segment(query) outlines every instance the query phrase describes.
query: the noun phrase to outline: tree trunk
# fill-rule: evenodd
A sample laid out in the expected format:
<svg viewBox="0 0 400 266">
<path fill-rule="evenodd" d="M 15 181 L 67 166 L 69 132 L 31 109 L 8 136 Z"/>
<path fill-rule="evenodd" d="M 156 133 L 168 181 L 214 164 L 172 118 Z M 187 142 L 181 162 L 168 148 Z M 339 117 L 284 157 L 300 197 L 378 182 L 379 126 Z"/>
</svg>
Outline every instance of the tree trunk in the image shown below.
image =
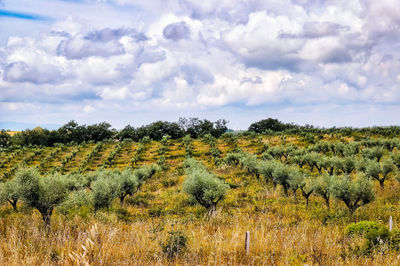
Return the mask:
<svg viewBox="0 0 400 266">
<path fill-rule="evenodd" d="M 378 179 L 378 180 L 380 184 L 380 189 L 383 190 L 384 188 L 384 183 L 385 179 Z"/>
<path fill-rule="evenodd" d="M 285 197 L 289 196 L 288 195 L 288 189 L 284 184 L 283 187 Z"/>
<path fill-rule="evenodd" d="M 51 217 L 53 209 L 48 209 L 50 210 L 45 210 L 41 212 L 42 217 L 44 222 L 47 229 L 50 229 Z"/>
<path fill-rule="evenodd" d="M 329 197 L 324 197 L 325 203 L 328 210 L 329 212 L 330 208 L 330 204 Z"/>
<path fill-rule="evenodd" d="M 8 200 L 8 201 L 12 206 L 14 211 L 17 211 L 17 201 L 19 200 Z"/>
<path fill-rule="evenodd" d="M 11 204 L 13 208 L 14 211 L 17 211 L 17 201 L 12 201 Z"/>
<path fill-rule="evenodd" d="M 126 196 L 127 195 L 121 195 L 120 197 L 119 195 L 120 203 L 123 207 L 124 205 L 124 200 Z"/>
<path fill-rule="evenodd" d="M 216 209 L 216 205 L 212 205 L 212 206 L 208 208 L 208 215 L 209 217 L 213 217 L 215 213 Z"/>
<path fill-rule="evenodd" d="M 308 208 L 309 204 L 309 197 L 310 196 L 306 197 L 306 208 Z"/>
</svg>

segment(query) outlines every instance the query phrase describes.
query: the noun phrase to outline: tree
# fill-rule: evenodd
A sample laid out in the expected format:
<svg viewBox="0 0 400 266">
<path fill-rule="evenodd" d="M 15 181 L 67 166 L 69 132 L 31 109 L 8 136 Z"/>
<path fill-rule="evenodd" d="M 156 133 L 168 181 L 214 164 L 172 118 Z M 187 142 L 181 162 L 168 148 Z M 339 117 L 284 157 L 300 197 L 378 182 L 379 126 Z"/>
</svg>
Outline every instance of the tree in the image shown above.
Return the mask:
<svg viewBox="0 0 400 266">
<path fill-rule="evenodd" d="M 362 152 L 364 157 L 371 160 L 375 159 L 379 162 L 383 156 L 385 150 L 383 148 L 379 147 L 374 147 L 372 148 L 364 148 Z"/>
<path fill-rule="evenodd" d="M 394 164 L 389 160 L 386 161 L 382 163 L 377 162 L 373 160 L 369 160 L 366 167 L 365 172 L 367 176 L 367 177 L 371 177 L 375 179 L 379 182 L 381 190 L 382 189 L 384 189 L 384 183 L 387 178 L 388 178 L 388 174 L 393 171 L 394 171 Z"/>
<path fill-rule="evenodd" d="M 58 175 L 49 175 L 44 177 L 40 177 L 39 172 L 35 168 L 21 169 L 16 174 L 16 180 L 18 187 L 19 194 L 27 205 L 38 210 L 42 216 L 43 221 L 48 229 L 50 226 L 50 221 L 53 210 L 59 204 L 64 201 L 67 195 L 68 189 L 65 179 Z"/>
<path fill-rule="evenodd" d="M 338 177 L 328 174 L 322 174 L 324 175 L 320 175 L 313 179 L 313 184 L 314 192 L 318 195 L 322 197 L 325 201 L 326 206 L 329 211 L 330 209 L 330 202 L 331 190 L 332 182 Z"/>
<path fill-rule="evenodd" d="M 298 171 L 298 170 L 280 163 L 276 163 L 274 169 L 272 173 L 273 178 L 273 182 L 277 184 L 280 184 L 283 188 L 285 196 L 288 196 L 288 191 L 290 187 L 290 181 L 293 176 L 297 174 L 296 171 Z"/>
<path fill-rule="evenodd" d="M 140 189 L 143 184 L 160 170 L 160 168 L 157 164 L 153 164 L 151 165 L 147 165 L 137 169 L 134 172 L 134 174 L 137 179 L 138 183 L 137 190 L 141 190 Z"/>
<path fill-rule="evenodd" d="M 276 164 L 275 161 L 264 161 L 259 164 L 259 172 L 264 176 L 266 183 L 271 182 L 273 182 L 274 187 L 276 186 L 276 182 L 274 181 L 273 172 L 276 166 L 274 165 Z"/>
<path fill-rule="evenodd" d="M 289 124 L 285 124 L 276 119 L 269 118 L 251 124 L 247 130 L 252 131 L 258 133 L 262 133 L 268 130 L 275 131 L 283 131 L 286 129 L 293 128 L 296 126 Z"/>
<path fill-rule="evenodd" d="M 118 182 L 120 183 L 119 188 L 119 194 L 118 196 L 120 200 L 121 206 L 122 204 L 123 206 L 125 197 L 129 195 L 131 196 L 138 190 L 139 184 L 138 178 L 136 174 L 135 176 L 134 173 L 131 168 L 127 168 L 129 169 L 126 169 L 120 173 L 119 174 Z"/>
<path fill-rule="evenodd" d="M 308 207 L 309 202 L 309 198 L 313 192 L 314 191 L 314 187 L 312 185 L 310 178 L 303 173 L 299 171 L 295 171 L 297 172 L 293 172 L 289 181 L 290 186 L 295 194 L 296 190 L 300 188 L 302 195 L 306 200 L 306 206 Z"/>
<path fill-rule="evenodd" d="M 11 137 L 9 133 L 5 130 L 4 129 L 0 131 L 0 147 L 6 147 L 9 143 L 11 139 Z"/>
<path fill-rule="evenodd" d="M 373 201 L 375 197 L 373 190 L 373 186 L 369 180 L 363 176 L 358 176 L 354 181 L 347 175 L 334 179 L 330 188 L 334 197 L 344 202 L 349 210 L 351 215 L 356 211 L 356 209 L 369 203 Z"/>
<path fill-rule="evenodd" d="M 194 159 L 190 158 L 185 160 L 184 165 L 186 167 L 186 171 L 187 177 L 183 183 L 183 190 L 190 195 L 201 205 L 207 209 L 209 216 L 212 216 L 216 209 L 217 204 L 224 198 L 226 194 L 229 187 L 224 181 L 218 178 L 213 174 L 208 171 L 202 164 Z"/>
<path fill-rule="evenodd" d="M 20 197 L 19 195 L 18 186 L 16 179 L 15 179 L 8 181 L 0 185 L 0 201 L 3 202 L 9 202 L 12 206 L 14 210 L 17 210 L 17 204 Z"/>
<path fill-rule="evenodd" d="M 116 171 L 108 171 L 100 170 L 96 172 L 96 180 L 91 184 L 92 196 L 93 203 L 95 211 L 104 208 L 109 208 L 115 198 L 120 194 L 121 184 L 118 180 L 118 175 Z"/>
<path fill-rule="evenodd" d="M 89 139 L 95 142 L 101 141 L 106 139 L 110 139 L 116 132 L 114 130 L 110 129 L 111 127 L 110 123 L 102 122 L 100 123 L 87 126 L 87 131 Z"/>
</svg>

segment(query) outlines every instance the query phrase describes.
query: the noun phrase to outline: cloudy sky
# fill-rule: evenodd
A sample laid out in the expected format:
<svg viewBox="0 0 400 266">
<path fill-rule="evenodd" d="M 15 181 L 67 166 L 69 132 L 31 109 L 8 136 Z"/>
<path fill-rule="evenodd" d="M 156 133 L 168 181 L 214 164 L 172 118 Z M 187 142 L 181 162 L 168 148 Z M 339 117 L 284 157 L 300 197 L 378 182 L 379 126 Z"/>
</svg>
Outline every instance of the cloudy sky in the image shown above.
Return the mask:
<svg viewBox="0 0 400 266">
<path fill-rule="evenodd" d="M 252 122 L 271 117 L 287 122 L 320 126 L 349 126 L 400 125 L 400 5 L 394 0 L 174 0 L 0 0 L 0 127 L 14 129 L 42 125 L 52 128 L 73 119 L 80 123 L 91 124 L 106 120 L 118 129 L 128 124 L 137 126 L 159 120 L 177 121 L 179 117 L 198 117 L 214 120 L 225 117 L 232 129 L 245 129 Z"/>
</svg>

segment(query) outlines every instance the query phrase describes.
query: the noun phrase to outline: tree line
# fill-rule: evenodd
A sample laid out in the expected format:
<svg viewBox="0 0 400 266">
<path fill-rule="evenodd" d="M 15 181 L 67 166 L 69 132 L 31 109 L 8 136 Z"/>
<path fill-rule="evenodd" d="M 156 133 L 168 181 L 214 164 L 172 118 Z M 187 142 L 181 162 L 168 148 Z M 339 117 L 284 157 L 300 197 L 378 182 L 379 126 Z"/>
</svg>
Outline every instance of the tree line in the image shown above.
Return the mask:
<svg viewBox="0 0 400 266">
<path fill-rule="evenodd" d="M 97 142 L 109 139 L 117 140 L 121 141 L 127 139 L 137 142 L 146 137 L 148 137 L 153 140 L 160 141 L 163 137 L 167 135 L 174 139 L 178 139 L 188 135 L 193 138 L 197 138 L 210 133 L 214 137 L 218 138 L 228 130 L 227 125 L 228 121 L 221 119 L 213 122 L 206 119 L 192 118 L 180 118 L 178 122 L 157 121 L 147 125 L 135 128 L 134 126 L 128 125 L 119 131 L 111 127 L 110 123 L 104 122 L 91 125 L 80 125 L 74 121 L 70 121 L 56 130 L 49 130 L 38 127 L 32 130 L 27 129 L 17 133 L 12 136 L 3 129 L 0 133 L 0 147 L 13 146 L 13 145 L 22 146 L 32 145 L 45 146 L 53 146 L 57 143 L 74 143 L 79 144 L 85 142 Z"/>
<path fill-rule="evenodd" d="M 179 139 L 188 135 L 192 138 L 197 138 L 209 135 L 218 138 L 230 130 L 227 128 L 228 121 L 224 119 L 219 119 L 213 122 L 206 119 L 192 118 L 179 118 L 178 122 L 159 121 L 139 127 L 128 125 L 121 130 L 117 130 L 111 127 L 110 123 L 104 122 L 91 125 L 80 125 L 73 120 L 67 123 L 56 130 L 49 130 L 38 127 L 34 129 L 27 129 L 17 133 L 12 136 L 5 130 L 0 130 L 0 147 L 37 145 L 40 146 L 53 146 L 57 143 L 70 143 L 97 142 L 109 139 L 121 141 L 127 139 L 134 141 L 138 141 L 146 137 L 158 141 L 167 135 L 174 139 Z M 400 126 L 377 127 L 357 128 L 347 127 L 317 128 L 310 125 L 301 126 L 291 123 L 283 123 L 277 119 L 269 118 L 251 124 L 246 131 L 241 131 L 240 134 L 289 134 L 298 135 L 309 142 L 314 143 L 318 141 L 318 135 L 329 134 L 337 134 L 343 136 L 347 136 L 360 137 L 360 135 L 379 135 L 389 137 L 393 137 L 400 136 Z"/>
</svg>

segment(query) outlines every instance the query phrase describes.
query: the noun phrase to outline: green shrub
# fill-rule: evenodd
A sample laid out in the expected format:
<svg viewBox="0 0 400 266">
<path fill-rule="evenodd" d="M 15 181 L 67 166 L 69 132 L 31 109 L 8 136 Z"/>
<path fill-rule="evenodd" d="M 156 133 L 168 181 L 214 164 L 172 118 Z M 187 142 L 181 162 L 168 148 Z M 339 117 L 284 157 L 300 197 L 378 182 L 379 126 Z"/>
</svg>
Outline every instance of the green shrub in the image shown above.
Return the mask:
<svg viewBox="0 0 400 266">
<path fill-rule="evenodd" d="M 167 256 L 169 258 L 173 258 L 186 251 L 187 247 L 187 237 L 183 232 L 178 230 L 179 231 L 172 231 L 168 232 L 169 236 L 165 241 L 166 242 L 160 243 L 162 250 Z"/>
<path fill-rule="evenodd" d="M 356 235 L 365 235 L 373 231 L 378 231 L 381 227 L 382 226 L 377 223 L 372 221 L 360 221 L 362 222 L 354 223 L 353 223 L 349 225 L 345 228 L 345 233 L 347 236 Z"/>
<path fill-rule="evenodd" d="M 118 220 L 122 221 L 128 224 L 132 222 L 132 216 L 129 212 L 129 211 L 123 208 L 119 208 L 115 210 L 115 212 L 117 216 Z"/>
<path fill-rule="evenodd" d="M 384 250 L 384 246 L 387 247 L 390 242 L 390 233 L 388 229 L 384 226 L 372 221 L 362 221 L 360 222 L 351 224 L 346 227 L 345 232 L 347 236 L 359 235 L 364 237 L 365 241 L 361 247 L 357 247 L 356 250 L 361 252 L 361 254 L 369 254 L 375 249 Z M 397 236 L 393 240 L 395 246 L 396 244 Z"/>
</svg>

